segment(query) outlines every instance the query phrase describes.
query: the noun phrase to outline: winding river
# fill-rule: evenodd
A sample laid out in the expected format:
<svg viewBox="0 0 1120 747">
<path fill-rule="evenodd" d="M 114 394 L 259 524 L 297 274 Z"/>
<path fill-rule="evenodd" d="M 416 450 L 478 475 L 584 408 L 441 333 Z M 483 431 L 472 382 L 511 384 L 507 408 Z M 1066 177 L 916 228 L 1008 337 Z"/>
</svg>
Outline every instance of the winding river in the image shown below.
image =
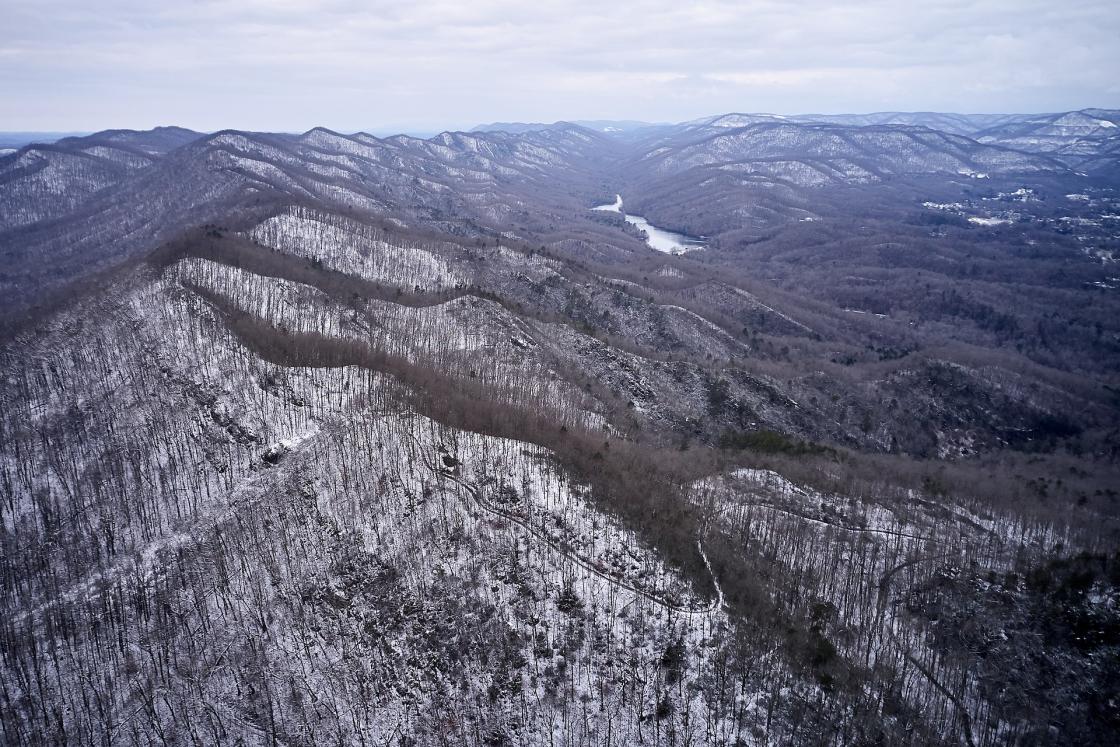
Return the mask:
<svg viewBox="0 0 1120 747">
<path fill-rule="evenodd" d="M 658 251 L 671 254 L 680 254 L 702 248 L 705 244 L 702 240 L 656 227 L 650 224 L 644 217 L 625 213 L 622 208 L 623 202 L 621 195 L 616 195 L 615 202 L 594 207 L 593 210 L 617 212 L 622 214 L 625 220 L 645 233 L 647 245 Z"/>
</svg>

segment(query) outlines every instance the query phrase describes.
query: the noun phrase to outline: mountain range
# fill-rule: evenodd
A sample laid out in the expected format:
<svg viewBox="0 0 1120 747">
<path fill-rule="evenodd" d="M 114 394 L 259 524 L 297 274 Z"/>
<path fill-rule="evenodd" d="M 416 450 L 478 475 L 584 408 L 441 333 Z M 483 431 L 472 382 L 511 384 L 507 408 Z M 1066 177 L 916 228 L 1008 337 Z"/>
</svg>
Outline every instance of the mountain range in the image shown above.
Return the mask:
<svg viewBox="0 0 1120 747">
<path fill-rule="evenodd" d="M 789 116 L 729 113 L 676 124 L 602 121 L 493 124 L 424 138 L 313 130 L 289 133 L 114 130 L 25 145 L 0 158 L 0 620 L 2 741 L 12 744 L 864 744 L 1113 744 L 1120 729 L 1120 280 L 1120 111 L 1088 109 L 1047 115 L 878 114 Z"/>
</svg>

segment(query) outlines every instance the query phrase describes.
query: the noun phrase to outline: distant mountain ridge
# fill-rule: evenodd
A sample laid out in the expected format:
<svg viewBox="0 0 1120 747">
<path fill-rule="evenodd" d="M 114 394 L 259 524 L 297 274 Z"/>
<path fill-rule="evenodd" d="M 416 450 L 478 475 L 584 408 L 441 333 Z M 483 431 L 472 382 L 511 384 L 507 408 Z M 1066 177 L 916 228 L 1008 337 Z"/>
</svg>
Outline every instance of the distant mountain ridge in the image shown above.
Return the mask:
<svg viewBox="0 0 1120 747">
<path fill-rule="evenodd" d="M 542 216 L 627 190 L 628 205 L 674 223 L 673 216 L 691 214 L 689 222 L 674 225 L 695 235 L 713 235 L 729 214 L 757 230 L 816 215 L 806 190 L 937 174 L 972 179 L 988 175 L 1057 174 L 1073 169 L 1105 176 L 1115 173 L 1120 151 L 1116 112 L 1097 110 L 1037 116 L 911 114 L 827 115 L 824 123 L 771 114 L 723 114 L 674 125 L 655 125 L 634 121 L 599 121 L 490 125 L 467 132 L 444 132 L 432 137 L 344 135 L 322 127 L 299 134 L 224 131 L 206 135 L 182 128 L 163 127 L 148 131 L 112 130 L 22 148 L 0 158 L 0 252 L 8 264 L 0 284 L 13 298 L 56 274 L 62 280 L 149 246 L 194 221 L 214 220 L 233 206 L 249 207 L 273 200 L 324 200 L 348 209 L 438 223 L 443 229 L 475 235 L 496 231 L 529 205 Z M 957 128 L 986 126 L 979 140 L 930 127 L 937 124 Z M 705 205 L 725 205 L 726 212 L 701 209 Z"/>
<path fill-rule="evenodd" d="M 635 120 L 573 120 L 569 123 L 604 133 L 623 133 L 650 127 L 671 126 L 666 123 L 653 123 Z M 546 129 L 566 123 L 560 121 L 552 123 L 497 122 L 478 125 L 471 128 L 470 132 L 502 131 L 513 133 L 520 133 Z"/>
<path fill-rule="evenodd" d="M 7 149 L 18 149 L 26 145 L 37 143 L 43 144 L 53 142 L 66 137 L 79 137 L 88 135 L 93 133 L 86 131 L 68 131 L 64 132 L 42 131 L 0 131 L 0 148 Z"/>
<path fill-rule="evenodd" d="M 323 200 L 347 209 L 414 215 L 430 221 L 464 211 L 488 222 L 498 222 L 517 198 L 502 195 L 505 184 L 537 182 L 547 194 L 549 180 L 567 169 L 589 168 L 590 152 L 606 147 L 606 136 L 569 124 L 516 136 L 508 133 L 445 133 L 426 140 L 402 135 L 381 139 L 360 132 L 348 137 L 320 127 L 299 135 L 222 131 L 204 136 L 184 130 L 162 130 L 134 133 L 112 131 L 44 146 L 29 146 L 0 159 L 0 255 L 8 260 L 6 279 L 0 278 L 10 301 L 52 276 L 71 277 L 148 247 L 192 223 L 209 221 L 266 200 Z M 487 206 L 475 207 L 478 194 L 486 194 Z M 64 215 L 70 218 L 60 226 L 49 222 Z"/>
<path fill-rule="evenodd" d="M 116 183 L 135 171 L 151 164 L 167 153 L 200 137 L 200 133 L 177 127 L 161 127 L 149 131 L 109 130 L 84 136 L 69 136 L 48 144 L 32 143 L 0 158 L 0 186 L 4 189 L 6 198 L 0 205 L 0 229 L 32 223 L 61 215 L 76 208 L 92 195 Z"/>
</svg>

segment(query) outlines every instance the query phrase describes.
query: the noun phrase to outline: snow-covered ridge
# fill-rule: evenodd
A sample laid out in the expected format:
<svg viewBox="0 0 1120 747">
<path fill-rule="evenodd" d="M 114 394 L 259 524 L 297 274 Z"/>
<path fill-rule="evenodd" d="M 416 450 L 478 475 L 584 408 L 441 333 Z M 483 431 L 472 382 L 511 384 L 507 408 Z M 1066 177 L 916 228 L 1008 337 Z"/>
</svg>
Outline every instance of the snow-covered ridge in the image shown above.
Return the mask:
<svg viewBox="0 0 1120 747">
<path fill-rule="evenodd" d="M 414 245 L 388 242 L 376 232 L 359 225 L 338 220 L 330 221 L 306 211 L 293 210 L 268 219 L 251 230 L 249 236 L 263 245 L 288 253 L 321 262 L 325 267 L 374 281 L 409 289 L 438 290 L 452 288 L 466 280 L 449 262 L 432 252 Z"/>
<path fill-rule="evenodd" d="M 52 623 L 97 608 L 100 635 L 74 636 L 59 645 L 65 657 L 22 645 L 9 654 L 45 672 L 33 695 L 66 703 L 63 724 L 82 732 L 107 712 L 137 734 L 169 733 L 175 718 L 189 718 L 251 743 L 264 733 L 245 697 L 251 677 L 223 662 L 257 660 L 283 688 L 261 694 L 273 708 L 276 727 L 297 741 L 314 742 L 332 713 L 349 712 L 330 732 L 345 744 L 407 733 L 471 744 L 479 712 L 485 733 L 507 728 L 530 742 L 604 740 L 606 725 L 586 721 L 587 703 L 609 708 L 611 740 L 645 741 L 652 713 L 662 729 L 697 722 L 726 744 L 766 718 L 765 694 L 753 679 L 731 681 L 721 692 L 736 707 L 734 720 L 725 701 L 698 696 L 730 647 L 728 618 L 717 605 L 694 612 L 690 586 L 612 517 L 600 513 L 539 446 L 452 429 L 401 407 L 387 378 L 362 369 L 285 367 L 262 362 L 223 327 L 220 316 L 200 296 L 183 292 L 184 279 L 272 298 L 270 312 L 299 301 L 299 289 L 278 284 L 281 292 L 199 261 L 187 261 L 120 301 L 118 323 L 95 334 L 51 338 L 25 360 L 29 398 L 44 420 L 38 433 L 64 461 L 38 460 L 26 476 L 40 493 L 106 490 L 112 502 L 85 522 L 64 523 L 69 547 L 102 547 L 90 562 L 78 562 L 41 538 L 30 491 L 25 513 L 0 515 L 20 524 L 19 540 L 6 545 L 8 559 L 49 557 L 52 562 L 50 589 L 31 578 L 4 592 L 21 625 Z M 150 677 L 160 682 L 161 710 L 150 716 L 137 709 L 136 686 Z M 128 466 L 100 471 L 68 469 L 104 452 L 130 454 Z M 189 677 L 163 670 L 157 651 L 176 652 Z M 0 447 L 0 466 L 23 479 L 7 439 Z M 31 690 L 15 679 L 5 683 L 21 704 L 30 702 Z M 102 682 L 96 709 L 79 683 Z M 763 656 L 769 674 L 787 671 L 779 656 Z M 4 410 L 5 433 L 27 412 Z M 74 421 L 80 399 L 88 416 L 104 422 Z M 670 670 L 681 693 L 664 684 Z M 114 417 L 107 403 L 128 407 Z M 167 604 L 153 615 L 148 601 Z"/>
</svg>

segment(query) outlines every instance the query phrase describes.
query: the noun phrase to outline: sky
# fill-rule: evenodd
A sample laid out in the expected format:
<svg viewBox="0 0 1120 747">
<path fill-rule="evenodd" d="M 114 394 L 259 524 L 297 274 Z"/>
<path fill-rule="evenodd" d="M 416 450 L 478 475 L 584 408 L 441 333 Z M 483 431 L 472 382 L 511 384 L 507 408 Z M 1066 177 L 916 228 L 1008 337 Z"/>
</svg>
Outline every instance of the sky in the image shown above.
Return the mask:
<svg viewBox="0 0 1120 747">
<path fill-rule="evenodd" d="M 227 128 L 294 132 L 320 125 L 347 132 L 440 131 L 490 122 L 601 119 L 680 121 L 722 112 L 837 113 L 882 111 L 1047 112 L 1090 107 L 1120 108 L 1120 2 L 1113 0 L 927 0 L 916 2 L 601 0 L 510 2 L 505 0 L 397 1 L 375 0 L 0 0 L 0 131 L 89 131 L 114 127 L 141 128 L 173 124 L 204 131 Z"/>
</svg>

